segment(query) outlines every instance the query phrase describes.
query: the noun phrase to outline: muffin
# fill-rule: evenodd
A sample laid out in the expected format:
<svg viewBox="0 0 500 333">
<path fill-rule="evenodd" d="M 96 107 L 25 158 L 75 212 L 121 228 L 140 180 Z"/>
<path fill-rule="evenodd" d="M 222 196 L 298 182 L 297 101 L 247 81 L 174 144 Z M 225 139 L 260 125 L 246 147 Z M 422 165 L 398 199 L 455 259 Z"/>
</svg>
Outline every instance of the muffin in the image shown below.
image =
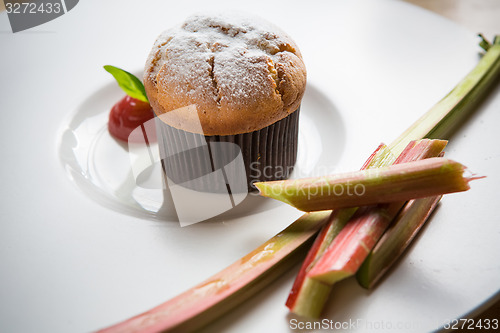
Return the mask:
<svg viewBox="0 0 500 333">
<path fill-rule="evenodd" d="M 204 176 L 223 168 L 225 181 L 228 185 L 228 178 L 240 179 L 248 190 L 253 190 L 252 182 L 285 179 L 290 175 L 296 162 L 298 133 L 299 110 L 306 84 L 306 71 L 302 56 L 295 42 L 277 27 L 259 18 L 236 13 L 211 15 L 194 15 L 178 26 L 165 31 L 158 37 L 147 59 L 144 74 L 145 89 L 156 116 L 159 147 L 165 173 L 175 184 L 186 184 L 203 191 L 217 191 L 218 187 L 205 180 Z M 224 168 L 239 158 L 243 160 L 244 172 Z"/>
</svg>

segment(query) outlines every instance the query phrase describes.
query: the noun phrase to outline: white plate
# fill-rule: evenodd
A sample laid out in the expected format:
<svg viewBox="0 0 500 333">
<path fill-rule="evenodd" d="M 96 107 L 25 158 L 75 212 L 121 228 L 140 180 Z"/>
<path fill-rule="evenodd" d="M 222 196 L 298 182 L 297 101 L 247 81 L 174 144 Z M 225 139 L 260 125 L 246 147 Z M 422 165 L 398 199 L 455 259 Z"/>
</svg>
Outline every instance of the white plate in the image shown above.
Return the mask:
<svg viewBox="0 0 500 333">
<path fill-rule="evenodd" d="M 82 164 L 68 164 L 64 148 L 78 143 L 66 134 L 76 128 L 67 125 L 85 122 L 94 114 L 101 137 L 89 136 L 97 148 L 114 147 L 103 130 L 106 107 L 121 95 L 101 66 L 108 63 L 129 69 L 141 67 L 157 34 L 196 10 L 234 7 L 251 11 L 273 21 L 295 38 L 305 56 L 311 88 L 304 105 L 310 104 L 310 121 L 321 136 L 322 152 L 314 166 L 325 164 L 336 171 L 357 169 L 380 141 L 390 142 L 441 97 L 477 63 L 479 49 L 474 34 L 432 14 L 398 1 L 291 1 L 276 6 L 264 1 L 243 2 L 217 1 L 168 2 L 152 1 L 135 2 L 86 0 L 79 3 L 71 12 L 53 21 L 23 33 L 11 34 L 5 13 L 0 13 L 0 39 L 2 47 L 0 66 L 0 107 L 2 171 L 0 244 L 0 330 L 11 332 L 39 331 L 44 332 L 93 331 L 149 309 L 200 282 L 258 246 L 301 214 L 283 204 L 181 228 L 176 223 L 148 217 L 113 201 L 108 192 L 81 176 Z M 495 209 L 498 202 L 500 155 L 497 148 L 500 99 L 499 87 L 452 139 L 447 153 L 487 179 L 473 182 L 471 192 L 446 196 L 436 214 L 404 258 L 378 288 L 367 293 L 352 278 L 337 284 L 323 317 L 338 323 L 360 323 L 349 327 L 358 331 L 372 331 L 383 326 L 388 330 L 412 332 L 435 330 L 448 320 L 471 315 L 499 296 L 500 270 L 498 263 L 500 227 Z M 258 295 L 206 328 L 210 331 L 265 332 L 289 332 L 292 318 L 283 305 L 296 272 L 292 270 Z M 303 125 L 302 136 L 315 135 Z M 68 178 L 69 167 L 73 169 L 73 178 Z M 329 98 L 317 99 L 315 93 Z"/>
<path fill-rule="evenodd" d="M 116 83 L 112 82 L 89 96 L 78 108 L 66 125 L 60 142 L 59 153 L 64 167 L 73 181 L 90 197 L 100 204 L 111 209 L 140 218 L 146 218 L 164 221 L 177 221 L 175 209 L 169 197 L 164 198 L 163 182 L 159 163 L 150 163 L 150 157 L 153 161 L 159 161 L 158 143 L 154 142 L 149 145 L 139 143 L 134 145 L 131 152 L 128 144 L 115 140 L 106 128 L 110 109 L 124 94 Z M 299 131 L 299 147 L 296 164 L 291 177 L 296 178 L 324 175 L 333 172 L 340 159 L 345 143 L 345 130 L 340 115 L 326 96 L 319 91 L 314 85 L 310 84 L 302 101 Z M 241 204 L 213 220 L 223 220 L 229 218 L 248 216 L 271 209 L 286 207 L 275 201 L 262 198 L 255 193 L 249 193 Z M 143 171 L 148 171 L 147 179 L 138 181 L 131 164 L 134 158 L 130 154 L 135 154 L 135 158 L 148 157 Z"/>
</svg>

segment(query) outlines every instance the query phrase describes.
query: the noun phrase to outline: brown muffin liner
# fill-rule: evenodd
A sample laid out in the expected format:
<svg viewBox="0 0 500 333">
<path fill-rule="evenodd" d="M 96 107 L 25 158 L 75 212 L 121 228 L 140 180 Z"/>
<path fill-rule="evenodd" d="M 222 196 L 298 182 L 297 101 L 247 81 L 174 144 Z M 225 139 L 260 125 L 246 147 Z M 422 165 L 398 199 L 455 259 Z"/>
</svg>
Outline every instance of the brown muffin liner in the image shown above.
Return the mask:
<svg viewBox="0 0 500 333">
<path fill-rule="evenodd" d="M 171 182 L 202 192 L 225 193 L 235 193 L 247 191 L 256 191 L 253 182 L 287 179 L 296 164 L 300 107 L 295 111 L 283 119 L 263 129 L 247 133 L 223 136 L 205 136 L 177 129 L 156 118 L 157 135 L 164 172 Z"/>
</svg>

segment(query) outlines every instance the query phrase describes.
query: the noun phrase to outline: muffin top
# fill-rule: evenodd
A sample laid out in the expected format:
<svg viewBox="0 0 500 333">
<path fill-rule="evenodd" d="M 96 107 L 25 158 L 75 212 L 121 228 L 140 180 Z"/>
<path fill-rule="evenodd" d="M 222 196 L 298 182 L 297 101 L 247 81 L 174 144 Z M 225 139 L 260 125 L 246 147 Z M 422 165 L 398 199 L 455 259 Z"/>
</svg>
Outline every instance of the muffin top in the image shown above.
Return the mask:
<svg viewBox="0 0 500 333">
<path fill-rule="evenodd" d="M 195 15 L 190 17 L 181 25 L 165 31 L 157 39 L 147 60 L 144 73 L 144 83 L 149 100 L 156 114 L 171 126 L 187 131 L 207 135 L 232 135 L 251 132 L 268 126 L 286 117 L 298 108 L 305 90 L 306 80 L 306 71 L 300 51 L 293 40 L 278 28 L 262 19 L 233 13 L 213 15 Z"/>
</svg>

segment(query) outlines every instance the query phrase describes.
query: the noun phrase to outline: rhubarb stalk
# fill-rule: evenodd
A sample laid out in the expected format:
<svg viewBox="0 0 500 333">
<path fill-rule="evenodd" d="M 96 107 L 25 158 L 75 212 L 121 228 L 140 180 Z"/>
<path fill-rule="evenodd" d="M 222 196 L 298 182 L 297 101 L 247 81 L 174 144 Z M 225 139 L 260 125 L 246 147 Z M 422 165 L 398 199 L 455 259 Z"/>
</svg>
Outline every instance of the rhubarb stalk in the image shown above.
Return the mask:
<svg viewBox="0 0 500 333">
<path fill-rule="evenodd" d="M 332 212 L 327 224 L 322 228 L 313 245 L 309 251 L 298 273 L 286 302 L 286 306 L 294 313 L 304 316 L 311 317 L 318 317 L 331 291 L 331 285 L 325 284 L 313 279 L 307 278 L 307 273 L 317 259 L 323 254 L 327 247 L 340 231 L 356 211 L 356 208 L 343 209 Z M 360 170 L 378 167 L 387 163 L 391 163 L 396 159 L 388 149 L 386 145 L 382 144 L 371 154 Z"/>
<path fill-rule="evenodd" d="M 332 284 L 340 280 L 355 274 L 371 250 L 375 245 L 405 202 L 397 202 L 370 207 L 363 207 L 357 211 L 353 217 L 340 232 L 309 272 L 308 277 L 318 280 L 324 283 Z M 419 160 L 414 163 L 429 163 L 441 158 L 431 158 L 439 155 L 444 148 L 445 142 L 438 140 L 423 140 L 417 143 L 411 142 L 395 161 L 395 167 L 399 167 L 406 163 Z"/>
<path fill-rule="evenodd" d="M 480 34 L 481 39 L 480 46 L 486 52 L 473 70 L 447 95 L 396 140 L 391 145 L 391 149 L 395 154 L 407 141 L 424 135 L 428 137 L 448 137 L 455 129 L 470 113 L 500 75 L 500 35 L 495 37 L 492 45 Z M 439 201 L 440 197 L 411 200 L 398 215 L 391 227 L 378 242 L 375 248 L 368 256 L 356 275 L 359 283 L 366 288 L 372 288 L 389 269 L 408 246 L 429 217 Z"/>
<path fill-rule="evenodd" d="M 399 213 L 389 228 L 383 235 L 376 245 L 367 257 L 357 272 L 356 277 L 361 286 L 368 288 L 372 288 L 384 274 L 395 262 L 408 246 L 434 210 L 442 196 L 436 196 L 419 199 L 409 201 Z"/>
<path fill-rule="evenodd" d="M 447 95 L 408 129 L 390 145 L 392 152 L 397 155 L 410 141 L 427 137 L 440 137 L 444 138 L 450 135 L 460 123 L 464 119 L 472 112 L 477 104 L 500 74 L 500 37 L 496 36 L 492 45 L 481 36 L 482 40 L 480 45 L 486 52 L 474 69 Z M 308 281 L 313 279 L 307 278 L 305 272 L 311 268 L 311 262 L 304 262 L 294 284 L 286 304 L 292 312 L 311 317 L 318 317 L 323 305 L 326 300 L 320 299 L 320 306 L 315 306 L 314 311 L 307 307 L 309 303 L 314 302 L 314 295 L 305 292 L 305 285 L 311 285 Z M 334 238 L 322 238 L 318 237 L 312 249 L 327 248 Z M 322 232 L 332 227 L 332 221 L 323 226 Z M 316 252 L 309 256 L 317 258 L 323 254 Z M 326 285 L 316 280 L 314 285 L 319 286 Z M 302 305 L 297 302 L 299 298 L 305 300 Z M 326 292 L 330 292 L 331 285 Z M 322 287 L 317 290 L 326 289 Z M 296 296 L 301 293 L 301 297 Z"/>
<path fill-rule="evenodd" d="M 288 227 L 253 251 L 205 281 L 164 303 L 146 312 L 110 327 L 100 330 L 101 333 L 122 332 L 139 332 L 144 333 L 151 332 L 183 332 L 192 331 L 201 327 L 239 304 L 279 276 L 299 261 L 304 249 L 329 216 L 331 212 L 315 212 L 304 215 Z"/>
<path fill-rule="evenodd" d="M 351 208 L 334 211 L 330 220 L 321 230 L 306 258 L 295 280 L 291 291 L 287 300 L 286 305 L 293 313 L 303 316 L 315 318 L 319 316 L 327 300 L 332 288 L 333 284 L 320 281 L 310 277 L 309 272 L 315 264 L 328 248 L 338 234 L 342 231 L 344 226 L 357 210 Z M 388 151 L 386 146 L 381 146 L 374 152 L 363 166 L 361 170 L 379 167 L 388 163 L 402 162 L 420 159 L 427 157 L 438 156 L 446 146 L 447 142 L 442 140 L 422 140 L 418 142 L 411 142 L 397 159 Z M 389 223 L 383 219 L 387 215 L 379 214 L 379 223 L 385 228 L 384 224 Z M 379 233 L 384 231 L 379 229 Z"/>
<path fill-rule="evenodd" d="M 390 166 L 365 170 L 349 173 L 301 179 L 255 183 L 261 195 L 280 200 L 300 210 L 307 212 L 364 206 L 401 201 L 449 193 L 465 191 L 469 189 L 468 183 L 471 178 L 463 177 L 464 166 L 457 162 L 441 157 L 436 157 L 431 159 L 397 164 Z"/>
</svg>

